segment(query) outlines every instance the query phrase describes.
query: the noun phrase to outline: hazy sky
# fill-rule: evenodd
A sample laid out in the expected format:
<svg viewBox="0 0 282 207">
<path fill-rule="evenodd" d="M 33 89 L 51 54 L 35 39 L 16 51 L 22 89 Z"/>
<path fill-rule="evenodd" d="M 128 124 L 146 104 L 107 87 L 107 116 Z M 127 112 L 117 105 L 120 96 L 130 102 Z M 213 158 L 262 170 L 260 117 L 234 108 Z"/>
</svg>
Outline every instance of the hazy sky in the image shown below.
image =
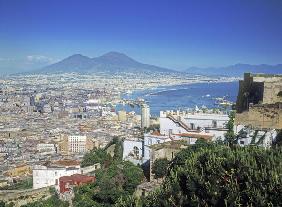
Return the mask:
<svg viewBox="0 0 282 207">
<path fill-rule="evenodd" d="M 282 0 L 198 0 L 192 1 L 186 0 L 63 0 L 0 0 L 0 71 L 8 70 L 37 68 L 64 58 L 75 53 L 80 53 L 92 57 L 101 55 L 109 51 L 117 51 L 125 53 L 139 61 L 175 69 L 186 68 L 192 66 L 220 66 L 241 63 L 259 64 L 263 63 L 270 64 L 282 63 Z"/>
</svg>

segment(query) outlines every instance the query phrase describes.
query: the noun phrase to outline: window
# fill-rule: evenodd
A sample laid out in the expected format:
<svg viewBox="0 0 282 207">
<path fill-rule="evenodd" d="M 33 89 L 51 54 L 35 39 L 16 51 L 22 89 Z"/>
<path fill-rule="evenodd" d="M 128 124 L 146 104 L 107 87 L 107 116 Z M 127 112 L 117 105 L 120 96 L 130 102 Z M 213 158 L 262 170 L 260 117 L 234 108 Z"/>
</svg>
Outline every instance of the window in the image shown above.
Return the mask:
<svg viewBox="0 0 282 207">
<path fill-rule="evenodd" d="M 212 121 L 212 126 L 213 128 L 217 128 L 217 121 L 215 120 Z"/>
<path fill-rule="evenodd" d="M 139 157 L 139 151 L 138 147 L 134 146 L 133 151 L 135 157 Z"/>
<path fill-rule="evenodd" d="M 240 145 L 241 143 L 243 146 L 244 142 L 245 141 L 240 141 Z"/>
</svg>

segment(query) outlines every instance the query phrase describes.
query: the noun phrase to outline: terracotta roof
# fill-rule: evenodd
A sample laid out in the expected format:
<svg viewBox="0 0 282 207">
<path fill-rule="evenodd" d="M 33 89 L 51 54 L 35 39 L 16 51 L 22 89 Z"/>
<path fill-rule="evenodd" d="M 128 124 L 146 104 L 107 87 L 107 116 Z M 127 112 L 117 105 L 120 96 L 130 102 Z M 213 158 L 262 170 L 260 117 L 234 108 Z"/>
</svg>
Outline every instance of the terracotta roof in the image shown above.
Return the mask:
<svg viewBox="0 0 282 207">
<path fill-rule="evenodd" d="M 90 176 L 78 174 L 73 174 L 75 175 L 67 176 L 63 176 L 58 179 L 61 181 L 71 181 L 69 180 L 74 181 L 88 181 L 93 179 L 94 178 L 95 180 L 95 176 Z"/>
<path fill-rule="evenodd" d="M 63 166 L 75 166 L 80 165 L 80 161 L 76 160 L 57 160 L 59 161 L 54 161 L 53 164 Z"/>
<path fill-rule="evenodd" d="M 159 136 L 161 135 L 159 131 L 154 131 L 154 132 L 150 134 L 154 135 Z"/>
</svg>

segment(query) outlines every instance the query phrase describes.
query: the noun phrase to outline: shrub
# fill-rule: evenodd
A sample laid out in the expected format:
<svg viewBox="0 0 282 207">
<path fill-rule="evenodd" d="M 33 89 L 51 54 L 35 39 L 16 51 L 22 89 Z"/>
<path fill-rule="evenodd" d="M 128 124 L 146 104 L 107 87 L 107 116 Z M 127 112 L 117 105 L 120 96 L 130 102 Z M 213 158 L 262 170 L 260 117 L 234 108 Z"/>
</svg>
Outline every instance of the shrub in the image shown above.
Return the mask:
<svg viewBox="0 0 282 207">
<path fill-rule="evenodd" d="M 148 196 L 142 206 L 282 206 L 282 201 L 280 198 L 282 191 L 282 166 L 281 162 L 282 156 L 282 148 L 265 150 L 257 147 L 231 148 L 224 146 L 219 146 L 213 145 L 209 147 L 198 148 L 196 151 L 191 148 L 185 149 L 181 154 L 177 155 L 173 165 L 160 190 Z M 187 156 L 183 164 L 183 155 Z M 177 156 L 182 156 L 181 160 Z"/>
<path fill-rule="evenodd" d="M 156 162 L 154 162 L 152 167 L 152 171 L 155 175 L 155 178 L 160 178 L 164 177 L 167 173 L 167 170 L 169 162 L 166 158 L 162 158 L 164 159 L 158 159 L 154 161 Z"/>
</svg>

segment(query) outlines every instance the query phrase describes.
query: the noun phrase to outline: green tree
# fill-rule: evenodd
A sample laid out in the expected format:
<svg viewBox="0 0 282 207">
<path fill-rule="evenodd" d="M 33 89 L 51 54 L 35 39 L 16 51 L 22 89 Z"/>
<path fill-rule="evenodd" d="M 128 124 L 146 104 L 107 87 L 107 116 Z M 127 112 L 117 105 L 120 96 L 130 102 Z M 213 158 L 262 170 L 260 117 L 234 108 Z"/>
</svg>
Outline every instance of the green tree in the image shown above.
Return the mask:
<svg viewBox="0 0 282 207">
<path fill-rule="evenodd" d="M 0 207 L 5 207 L 5 202 L 4 201 L 0 201 Z"/>
<path fill-rule="evenodd" d="M 161 158 L 163 159 L 156 159 L 153 164 L 152 169 L 152 173 L 154 173 L 155 178 L 163 178 L 167 173 L 169 161 L 165 158 Z"/>
<path fill-rule="evenodd" d="M 107 163 L 111 161 L 111 156 L 103 149 L 94 149 L 89 152 L 85 154 L 81 163 L 81 166 L 84 167 L 96 164 L 96 163 L 100 163 L 102 166 Z"/>
<path fill-rule="evenodd" d="M 273 147 L 281 147 L 282 145 L 282 130 L 280 129 L 281 130 L 277 130 L 277 135 L 273 143 L 272 144 Z"/>
<path fill-rule="evenodd" d="M 114 154 L 113 159 L 116 160 L 122 161 L 123 152 L 123 148 L 122 141 L 120 140 L 119 140 L 115 141 L 115 143 Z"/>
<path fill-rule="evenodd" d="M 141 183 L 143 179 L 143 173 L 142 169 L 138 166 L 136 166 L 130 162 L 124 161 L 114 160 L 107 168 L 96 171 L 96 183 L 83 186 L 79 187 L 75 189 L 75 193 L 74 206 L 112 206 L 117 202 L 119 198 L 128 196 L 132 194 L 135 190 L 137 185 Z"/>
<path fill-rule="evenodd" d="M 166 178 L 160 190 L 148 196 L 142 206 L 282 206 L 282 201 L 280 198 L 282 191 L 282 167 L 281 163 L 282 155 L 282 149 L 280 148 L 266 150 L 258 147 L 235 147 L 232 149 L 227 146 L 217 145 L 212 145 L 208 147 L 199 148 L 195 151 L 194 149 L 189 147 L 181 154 L 176 155 L 187 156 L 184 163 L 182 162 L 183 158 L 176 160 L 173 168 L 171 168 L 169 174 Z M 177 161 L 181 161 L 178 165 Z"/>
<path fill-rule="evenodd" d="M 235 111 L 230 111 L 229 116 L 229 120 L 226 126 L 228 130 L 225 135 L 225 142 L 228 146 L 233 147 L 236 143 L 237 145 L 238 139 L 239 138 L 235 135 L 234 130 Z"/>
</svg>

